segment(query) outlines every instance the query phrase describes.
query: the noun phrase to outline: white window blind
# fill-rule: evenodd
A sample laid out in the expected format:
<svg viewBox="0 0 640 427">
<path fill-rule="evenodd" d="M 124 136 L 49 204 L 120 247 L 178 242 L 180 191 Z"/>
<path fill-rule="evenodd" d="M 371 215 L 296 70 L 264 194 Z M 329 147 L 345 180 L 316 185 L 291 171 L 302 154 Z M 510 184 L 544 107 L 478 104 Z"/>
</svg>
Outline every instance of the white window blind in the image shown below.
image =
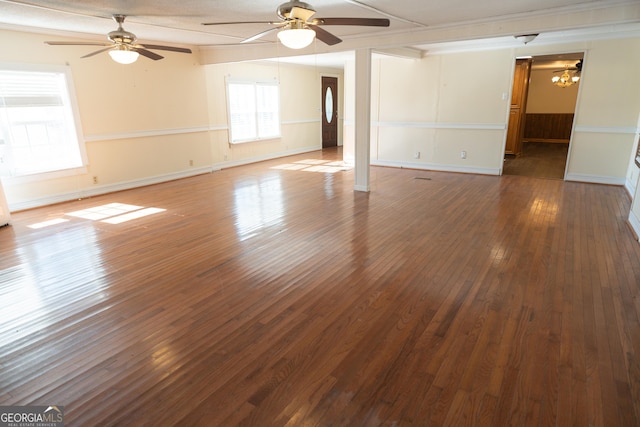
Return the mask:
<svg viewBox="0 0 640 427">
<path fill-rule="evenodd" d="M 230 137 L 230 143 L 238 143 L 280 137 L 279 95 L 279 85 L 274 83 L 240 82 L 229 81 L 227 84 Z"/>
<path fill-rule="evenodd" d="M 75 168 L 83 166 L 83 149 L 79 142 L 67 84 L 67 74 L 63 71 L 33 71 L 0 68 L 0 170 L 3 175 L 15 176 Z"/>
</svg>

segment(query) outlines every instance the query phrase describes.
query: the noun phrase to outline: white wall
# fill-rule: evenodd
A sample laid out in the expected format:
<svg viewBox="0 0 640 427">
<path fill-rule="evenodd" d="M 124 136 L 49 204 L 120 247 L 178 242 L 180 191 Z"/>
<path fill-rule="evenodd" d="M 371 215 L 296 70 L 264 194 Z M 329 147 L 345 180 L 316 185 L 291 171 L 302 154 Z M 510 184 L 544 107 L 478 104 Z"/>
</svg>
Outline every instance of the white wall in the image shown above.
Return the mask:
<svg viewBox="0 0 640 427">
<path fill-rule="evenodd" d="M 155 62 L 142 57 L 135 63 L 126 66 L 113 62 L 106 53 L 83 59 L 80 57 L 98 48 L 94 46 L 48 46 L 44 40 L 74 40 L 53 36 L 0 30 L 0 41 L 4 47 L 0 52 L 0 62 L 68 65 L 71 70 L 81 122 L 80 126 L 85 139 L 88 163 L 86 172 L 64 177 L 31 179 L 3 179 L 4 187 L 12 210 L 32 207 L 189 175 L 211 166 L 211 159 L 208 143 L 205 85 L 205 76 L 197 54 L 191 55 L 169 52 L 163 53 L 164 59 Z M 189 167 L 189 160 L 194 160 L 194 165 Z"/>
<path fill-rule="evenodd" d="M 418 60 L 412 60 L 387 57 L 374 59 L 372 74 L 372 117 L 371 160 L 372 164 L 491 174 L 499 174 L 501 169 L 513 62 L 513 54 L 510 50 L 434 55 Z M 347 95 L 346 105 L 350 107 L 345 129 L 345 152 L 353 131 L 353 111 L 352 104 Z M 352 80 L 353 64 L 349 63 L 345 69 L 346 93 L 350 94 Z M 467 159 L 461 159 L 460 151 L 466 151 Z"/>
<path fill-rule="evenodd" d="M 69 64 L 73 74 L 89 161 L 87 173 L 76 176 L 31 182 L 3 182 L 12 210 L 205 172 L 213 169 L 312 149 L 320 147 L 320 76 L 337 71 L 272 63 L 225 64 L 200 66 L 197 56 L 167 52 L 164 60 L 156 62 L 142 58 L 131 66 L 114 64 L 106 54 L 80 60 L 92 48 L 44 45 L 53 36 L 0 30 L 0 62 Z M 514 59 L 518 55 L 538 55 L 584 51 L 585 55 L 568 166 L 568 179 L 622 185 L 637 178 L 637 168 L 631 161 L 640 110 L 640 85 L 610 77 L 620 70 L 627 76 L 640 75 L 640 38 L 628 38 L 550 46 L 530 44 L 521 48 L 429 55 L 419 61 L 387 57 L 374 59 L 372 77 L 372 164 L 491 174 L 501 173 Z M 226 75 L 265 79 L 276 78 L 281 80 L 283 139 L 230 146 L 227 139 L 224 79 Z M 347 63 L 341 86 L 339 105 L 344 103 L 344 138 L 346 154 L 353 137 L 353 63 Z M 467 151 L 467 159 L 460 159 L 461 150 Z M 98 176 L 98 184 L 93 184 L 93 176 Z"/>
<path fill-rule="evenodd" d="M 321 76 L 328 75 L 338 77 L 339 92 L 338 104 L 342 103 L 342 70 L 325 69 L 272 62 L 249 62 L 205 66 L 209 106 L 208 113 L 211 126 L 211 148 L 213 164 L 218 167 L 241 164 L 273 157 L 314 150 L 321 149 Z M 281 117 L 281 138 L 237 144 L 229 144 L 225 82 L 227 77 L 234 79 L 261 81 L 280 81 Z"/>
<path fill-rule="evenodd" d="M 510 49 L 455 53 L 432 54 L 421 60 L 408 60 L 385 58 L 374 60 L 372 78 L 372 113 L 371 162 L 375 164 L 440 170 L 494 174 L 501 174 L 510 97 L 502 98 L 510 91 L 515 57 L 522 55 L 539 55 L 585 51 L 585 60 L 576 108 L 575 127 L 570 148 L 567 179 L 571 180 L 623 185 L 627 178 L 640 108 L 640 87 L 626 79 L 611 79 L 616 71 L 623 69 L 626 76 L 640 75 L 640 38 L 628 38 L 548 46 L 529 45 L 515 50 Z M 345 69 L 346 105 L 351 106 L 353 65 L 349 63 Z M 352 111 L 345 121 L 345 149 L 351 145 L 353 118 Z M 461 150 L 467 151 L 467 159 L 460 159 Z M 414 158 L 417 151 L 421 153 L 419 159 Z"/>
<path fill-rule="evenodd" d="M 551 82 L 552 77 L 561 75 L 558 73 L 553 73 L 553 70 L 545 69 L 531 71 L 526 109 L 526 113 L 531 114 L 574 114 L 579 87 L 580 83 L 568 87 L 562 88 L 555 85 Z"/>
<path fill-rule="evenodd" d="M 580 93 L 577 106 L 568 167 L 568 179 L 616 184 L 624 184 L 632 152 L 640 107 L 640 85 L 631 84 L 623 79 L 610 78 L 623 68 L 628 75 L 637 75 L 640 71 L 640 38 L 592 42 L 588 47 L 583 68 Z"/>
<path fill-rule="evenodd" d="M 342 102 L 342 76 L 341 71 L 263 62 L 200 66 L 197 50 L 191 55 L 163 51 L 164 60 L 152 61 L 141 57 L 136 63 L 129 65 L 117 64 L 105 53 L 81 60 L 83 55 L 95 50 L 95 46 L 48 46 L 44 40 L 66 40 L 62 37 L 11 31 L 0 31 L 0 62 L 68 65 L 71 69 L 88 159 L 87 171 L 75 175 L 53 178 L 49 176 L 38 179 L 6 178 L 2 181 L 12 211 L 204 173 L 223 167 L 321 148 L 321 90 L 320 75 L 331 75 L 339 78 L 339 102 Z M 275 79 L 281 80 L 282 137 L 274 140 L 234 145 L 228 143 L 225 78 L 228 74 L 236 78 Z"/>
</svg>

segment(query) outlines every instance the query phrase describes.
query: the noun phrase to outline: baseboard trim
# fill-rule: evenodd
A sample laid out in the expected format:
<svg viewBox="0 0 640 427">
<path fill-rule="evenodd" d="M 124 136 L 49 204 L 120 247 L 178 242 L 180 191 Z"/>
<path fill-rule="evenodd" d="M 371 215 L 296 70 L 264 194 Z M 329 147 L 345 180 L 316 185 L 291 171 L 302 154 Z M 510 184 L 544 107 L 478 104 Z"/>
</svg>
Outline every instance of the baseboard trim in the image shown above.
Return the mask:
<svg viewBox="0 0 640 427">
<path fill-rule="evenodd" d="M 29 209 L 70 201 L 82 199 L 125 190 L 171 181 L 212 172 L 213 167 L 201 167 L 173 173 L 155 176 L 137 180 L 128 181 L 112 184 L 95 186 L 72 192 L 67 192 L 16 203 L 10 203 L 9 208 L 10 212 L 14 212 Z"/>
<path fill-rule="evenodd" d="M 62 193 L 21 202 L 8 204 L 10 212 L 14 212 L 80 199 L 146 186 L 213 172 L 218 171 L 225 168 L 244 165 L 313 151 L 322 150 L 321 146 L 317 147 L 307 147 L 299 149 L 259 156 L 228 162 L 222 162 L 216 163 L 211 166 L 197 168 L 135 180 L 128 181 L 112 184 L 88 187 L 77 191 Z"/>
<path fill-rule="evenodd" d="M 570 181 L 590 183 L 610 185 L 623 186 L 625 185 L 625 178 L 611 177 L 600 176 L 581 174 L 567 174 L 565 180 Z"/>
<path fill-rule="evenodd" d="M 218 162 L 213 164 L 213 168 L 219 170 L 227 168 L 240 166 L 275 159 L 321 150 L 322 146 L 318 146 L 314 147 L 306 147 L 294 150 L 289 150 L 281 152 L 267 154 L 261 156 L 257 156 L 230 161 Z"/>
<path fill-rule="evenodd" d="M 491 168 L 467 167 L 463 167 L 451 165 L 440 165 L 427 163 L 411 162 L 383 161 L 377 160 L 373 160 L 369 163 L 374 166 L 380 166 L 402 168 L 447 172 L 464 173 L 488 175 L 500 175 L 500 170 Z"/>
</svg>

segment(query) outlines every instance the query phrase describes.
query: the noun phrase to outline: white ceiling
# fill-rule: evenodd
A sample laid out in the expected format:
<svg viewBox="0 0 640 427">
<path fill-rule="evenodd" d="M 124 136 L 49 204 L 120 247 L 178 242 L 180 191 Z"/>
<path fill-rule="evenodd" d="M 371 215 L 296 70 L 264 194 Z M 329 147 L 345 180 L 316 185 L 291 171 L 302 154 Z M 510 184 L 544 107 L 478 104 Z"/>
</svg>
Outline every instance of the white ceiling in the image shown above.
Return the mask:
<svg viewBox="0 0 640 427">
<path fill-rule="evenodd" d="M 276 8 L 283 0 L 81 0 L 0 0 L 0 28 L 34 31 L 65 37 L 104 41 L 106 33 L 118 27 L 110 17 L 114 14 L 128 15 L 123 28 L 136 34 L 140 42 L 160 42 L 164 44 L 197 46 L 204 50 L 224 49 L 228 52 L 248 48 L 275 51 L 276 39 L 275 31 L 254 42 L 240 45 L 242 40 L 270 28 L 268 24 L 247 24 L 202 26 L 206 22 L 249 21 L 277 21 Z M 334 53 L 340 51 L 340 46 L 350 49 L 371 40 L 371 48 L 382 36 L 386 45 L 410 46 L 425 50 L 434 48 L 429 43 L 429 31 L 438 30 L 439 39 L 447 38 L 453 41 L 461 37 L 481 39 L 483 35 L 492 40 L 515 43 L 514 38 L 503 34 L 521 31 L 526 33 L 547 28 L 556 29 L 566 21 L 567 27 L 582 28 L 590 22 L 613 25 L 640 21 L 638 14 L 623 19 L 609 11 L 638 6 L 638 0 L 451 0 L 443 1 L 429 0 L 309 0 L 316 11 L 315 17 L 355 17 L 388 18 L 391 23 L 389 28 L 341 26 L 323 27 L 344 40 L 337 48 L 327 50 Z M 341 62 L 345 56 L 314 55 L 306 60 L 320 65 L 325 58 L 328 64 Z M 455 30 L 475 26 L 475 33 Z M 324 47 L 316 49 L 316 53 L 322 53 Z"/>
</svg>

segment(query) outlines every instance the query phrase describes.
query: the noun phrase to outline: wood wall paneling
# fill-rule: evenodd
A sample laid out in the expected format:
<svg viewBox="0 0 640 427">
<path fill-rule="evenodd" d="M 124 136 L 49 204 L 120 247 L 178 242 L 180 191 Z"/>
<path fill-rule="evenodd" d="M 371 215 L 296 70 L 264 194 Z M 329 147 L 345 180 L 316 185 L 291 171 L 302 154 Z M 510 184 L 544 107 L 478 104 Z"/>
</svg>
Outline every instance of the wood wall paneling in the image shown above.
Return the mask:
<svg viewBox="0 0 640 427">
<path fill-rule="evenodd" d="M 570 141 L 574 114 L 558 114 L 548 113 L 546 114 L 525 114 L 525 120 L 523 140 L 535 142 L 558 142 L 567 143 Z"/>
</svg>

